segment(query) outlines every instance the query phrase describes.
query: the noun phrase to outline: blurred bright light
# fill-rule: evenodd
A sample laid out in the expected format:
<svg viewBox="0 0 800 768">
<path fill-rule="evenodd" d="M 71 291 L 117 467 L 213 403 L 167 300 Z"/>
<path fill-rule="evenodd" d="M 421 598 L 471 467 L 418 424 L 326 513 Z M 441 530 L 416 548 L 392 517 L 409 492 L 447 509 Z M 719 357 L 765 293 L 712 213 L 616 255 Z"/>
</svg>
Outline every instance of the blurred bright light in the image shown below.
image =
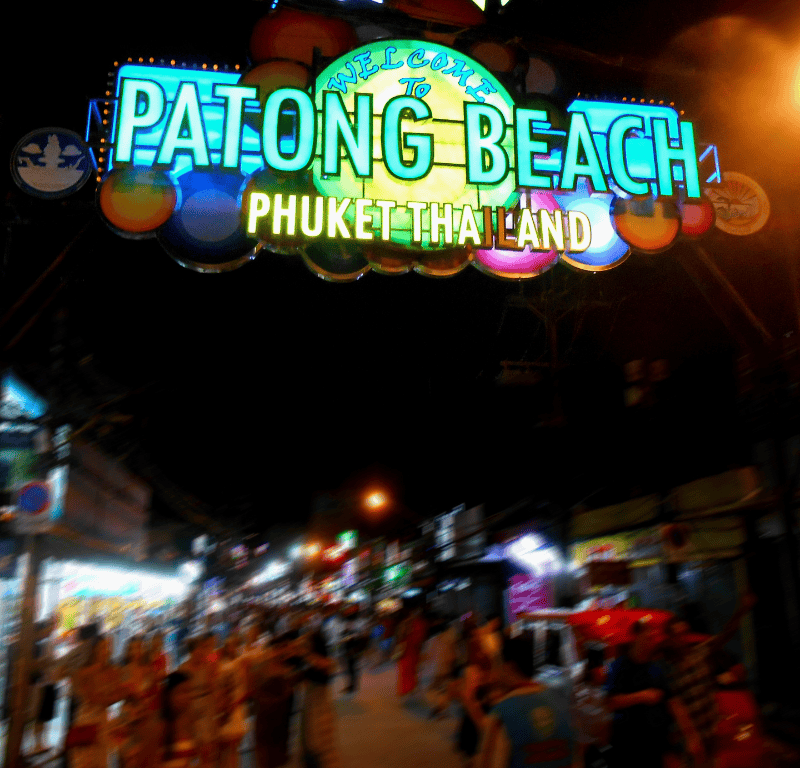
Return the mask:
<svg viewBox="0 0 800 768">
<path fill-rule="evenodd" d="M 507 556 L 534 574 L 542 575 L 556 571 L 561 567 L 561 558 L 556 548 L 547 546 L 543 538 L 536 534 L 529 533 L 510 543 L 506 549 Z"/>
<path fill-rule="evenodd" d="M 131 596 L 138 595 L 151 600 L 157 600 L 182 597 L 187 592 L 187 585 L 182 578 L 158 575 L 137 570 L 95 565 L 88 563 L 73 561 L 63 562 L 61 571 L 63 583 L 62 589 L 64 596 L 88 596 L 92 595 L 113 596 Z"/>
<path fill-rule="evenodd" d="M 319 553 L 322 547 L 317 543 L 313 543 L 306 546 L 306 555 L 309 557 L 316 557 Z"/>
<path fill-rule="evenodd" d="M 261 585 L 281 578 L 287 574 L 290 569 L 290 564 L 282 560 L 276 560 L 267 564 L 266 567 L 254 575 L 250 580 L 251 585 Z"/>
<path fill-rule="evenodd" d="M 294 560 L 301 558 L 303 554 L 303 549 L 302 545 L 297 544 L 290 548 L 289 553 L 289 557 Z"/>
<path fill-rule="evenodd" d="M 201 565 L 196 561 L 186 561 L 178 568 L 179 576 L 183 582 L 188 585 L 197 580 L 201 573 Z"/>
<path fill-rule="evenodd" d="M 387 504 L 388 500 L 385 494 L 379 491 L 375 491 L 368 496 L 365 501 L 367 506 L 371 509 L 376 510 L 382 508 Z"/>
</svg>

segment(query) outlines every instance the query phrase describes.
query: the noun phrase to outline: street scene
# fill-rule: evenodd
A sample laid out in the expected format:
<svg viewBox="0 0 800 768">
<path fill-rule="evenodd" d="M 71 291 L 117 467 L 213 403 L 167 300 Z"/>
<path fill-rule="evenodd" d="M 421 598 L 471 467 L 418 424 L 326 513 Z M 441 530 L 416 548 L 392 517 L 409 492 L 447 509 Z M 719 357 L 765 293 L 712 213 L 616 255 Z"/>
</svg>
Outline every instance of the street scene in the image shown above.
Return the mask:
<svg viewBox="0 0 800 768">
<path fill-rule="evenodd" d="M 16 5 L 2 12 L 7 29 L 27 46 L 5 45 L 0 141 L 8 161 L 0 186 L 0 765 L 9 768 L 776 768 L 800 765 L 800 211 L 800 9 L 772 1 L 621 0 L 607 5 L 501 0 L 244 0 L 207 7 L 165 2 L 113 7 L 91 2 L 55 13 Z"/>
</svg>

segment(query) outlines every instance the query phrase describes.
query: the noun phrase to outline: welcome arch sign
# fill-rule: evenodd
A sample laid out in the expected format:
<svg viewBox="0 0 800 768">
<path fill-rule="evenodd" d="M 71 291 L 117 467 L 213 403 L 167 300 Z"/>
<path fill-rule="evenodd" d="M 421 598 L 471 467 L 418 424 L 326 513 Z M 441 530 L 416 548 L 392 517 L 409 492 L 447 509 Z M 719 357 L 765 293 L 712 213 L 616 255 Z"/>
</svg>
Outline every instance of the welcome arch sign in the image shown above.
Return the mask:
<svg viewBox="0 0 800 768">
<path fill-rule="evenodd" d="M 598 272 L 621 264 L 632 250 L 651 254 L 668 248 L 678 237 L 704 235 L 714 224 L 714 207 L 702 190 L 721 176 L 715 147 L 698 143 L 693 124 L 671 105 L 625 99 L 618 103 L 577 98 L 563 110 L 543 97 L 513 95 L 487 67 L 461 52 L 435 42 L 403 39 L 371 42 L 332 60 L 310 85 L 289 77 L 266 86 L 238 72 L 129 61 L 116 68 L 99 145 L 98 204 L 107 223 L 125 237 L 156 237 L 177 261 L 200 271 L 223 271 L 243 264 L 261 250 L 299 254 L 320 277 L 341 281 L 357 279 L 369 270 L 390 274 L 414 270 L 434 276 L 452 275 L 471 264 L 494 276 L 517 279 L 537 276 L 561 261 L 579 269 Z"/>
</svg>

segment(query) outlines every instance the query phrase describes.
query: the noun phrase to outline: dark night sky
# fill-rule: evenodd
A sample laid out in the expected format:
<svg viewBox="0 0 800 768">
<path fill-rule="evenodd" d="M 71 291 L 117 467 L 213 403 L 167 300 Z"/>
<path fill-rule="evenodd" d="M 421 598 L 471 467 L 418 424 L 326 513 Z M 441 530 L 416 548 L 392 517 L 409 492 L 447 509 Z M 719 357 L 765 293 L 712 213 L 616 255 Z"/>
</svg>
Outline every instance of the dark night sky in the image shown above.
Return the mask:
<svg viewBox="0 0 800 768">
<path fill-rule="evenodd" d="M 470 269 L 451 279 L 433 280 L 414 274 L 392 278 L 369 274 L 355 284 L 333 285 L 316 278 L 297 257 L 266 255 L 230 274 L 203 275 L 178 267 L 155 243 L 127 241 L 112 234 L 92 211 L 90 186 L 64 204 L 25 199 L 6 177 L 8 200 L 29 224 L 12 228 L 0 300 L 7 307 L 78 231 L 82 221 L 91 221 L 58 276 L 67 281 L 54 305 L 68 308 L 67 333 L 93 355 L 92 365 L 123 388 L 145 388 L 127 407 L 137 418 L 127 433 L 170 479 L 216 508 L 236 498 L 249 505 L 258 529 L 277 519 L 304 520 L 316 491 L 388 483 L 407 507 L 428 514 L 465 501 L 498 507 L 527 495 L 573 503 L 599 488 L 628 489 L 643 484 L 649 459 L 674 462 L 677 479 L 690 479 L 694 471 L 717 471 L 738 459 L 724 410 L 732 400 L 730 372 L 735 344 L 672 253 L 632 257 L 616 271 L 579 275 L 562 266 L 520 288 Z M 694 61 L 721 76 L 749 71 L 724 46 L 769 47 L 763 59 L 796 65 L 775 51 L 800 50 L 795 34 L 800 20 L 791 3 L 622 2 L 593 6 L 516 0 L 508 9 L 509 27 L 604 55 L 606 65 L 570 59 L 561 66 L 565 81 L 615 96 L 673 85 L 688 110 L 701 109 L 698 119 L 723 152 L 723 167 L 753 174 L 770 190 L 775 213 L 768 229 L 744 243 L 714 232 L 703 245 L 777 337 L 796 327 L 783 257 L 797 222 L 777 161 L 789 175 L 800 157 L 772 134 L 769 158 L 754 156 L 752 133 L 731 130 L 733 117 L 705 99 L 711 80 L 686 81 L 636 70 L 649 62 L 675 61 L 685 49 L 670 43 L 680 34 L 694 46 Z M 7 154 L 25 132 L 52 124 L 83 132 L 88 98 L 101 96 L 111 61 L 130 56 L 180 57 L 245 64 L 249 30 L 268 3 L 236 3 L 231 13 L 203 14 L 195 4 L 142 4 L 140 14 L 112 27 L 119 13 L 107 4 L 66 19 L 16 8 L 5 28 L 18 31 L 30 48 L 14 62 L 6 51 L 1 141 Z M 545 353 L 543 330 L 532 314 L 507 302 L 521 292 L 540 303 L 552 291 L 565 291 L 583 311 L 566 316 L 562 328 L 566 430 L 543 428 L 551 402 L 545 386 L 505 390 L 494 385 L 502 360 L 539 360 Z M 671 359 L 675 389 L 691 407 L 666 425 L 659 450 L 642 449 L 623 428 L 621 365 L 639 357 Z M 47 362 L 51 323 L 48 312 L 23 341 L 7 354 L 4 363 Z M 740 12 L 764 22 L 702 28 L 700 48 L 685 31 L 715 15 Z M 22 314 L 25 320 L 44 298 L 44 292 Z M 699 441 L 682 439 L 692 429 L 705 434 Z M 573 344 L 574 317 L 583 319 Z"/>
</svg>

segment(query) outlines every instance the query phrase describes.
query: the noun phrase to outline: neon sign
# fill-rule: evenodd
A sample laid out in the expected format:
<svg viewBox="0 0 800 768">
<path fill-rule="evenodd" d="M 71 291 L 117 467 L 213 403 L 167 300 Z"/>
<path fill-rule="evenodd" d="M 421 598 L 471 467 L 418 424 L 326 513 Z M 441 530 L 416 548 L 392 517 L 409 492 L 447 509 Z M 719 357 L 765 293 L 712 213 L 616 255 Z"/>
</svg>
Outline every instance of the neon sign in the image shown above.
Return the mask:
<svg viewBox="0 0 800 768">
<path fill-rule="evenodd" d="M 607 269 L 624 261 L 631 248 L 651 253 L 669 246 L 681 231 L 681 206 L 708 206 L 701 187 L 719 176 L 715 152 L 697 144 L 693 126 L 670 105 L 573 100 L 564 116 L 547 103 L 517 100 L 487 68 L 460 52 L 432 42 L 385 40 L 362 46 L 337 59 L 319 73 L 313 88 L 279 87 L 266 94 L 237 72 L 186 69 L 130 63 L 118 67 L 113 116 L 106 157 L 108 175 L 101 185 L 100 206 L 109 223 L 124 234 L 142 236 L 155 233 L 172 250 L 188 240 L 187 248 L 233 248 L 237 259 L 263 245 L 278 252 L 315 253 L 309 246 L 364 247 L 370 264 L 375 251 L 386 247 L 403 272 L 412 264 L 437 274 L 428 254 L 445 251 L 494 275 L 517 278 L 534 276 L 562 260 L 584 270 Z M 130 211 L 131 190 L 141 193 Z"/>
</svg>

